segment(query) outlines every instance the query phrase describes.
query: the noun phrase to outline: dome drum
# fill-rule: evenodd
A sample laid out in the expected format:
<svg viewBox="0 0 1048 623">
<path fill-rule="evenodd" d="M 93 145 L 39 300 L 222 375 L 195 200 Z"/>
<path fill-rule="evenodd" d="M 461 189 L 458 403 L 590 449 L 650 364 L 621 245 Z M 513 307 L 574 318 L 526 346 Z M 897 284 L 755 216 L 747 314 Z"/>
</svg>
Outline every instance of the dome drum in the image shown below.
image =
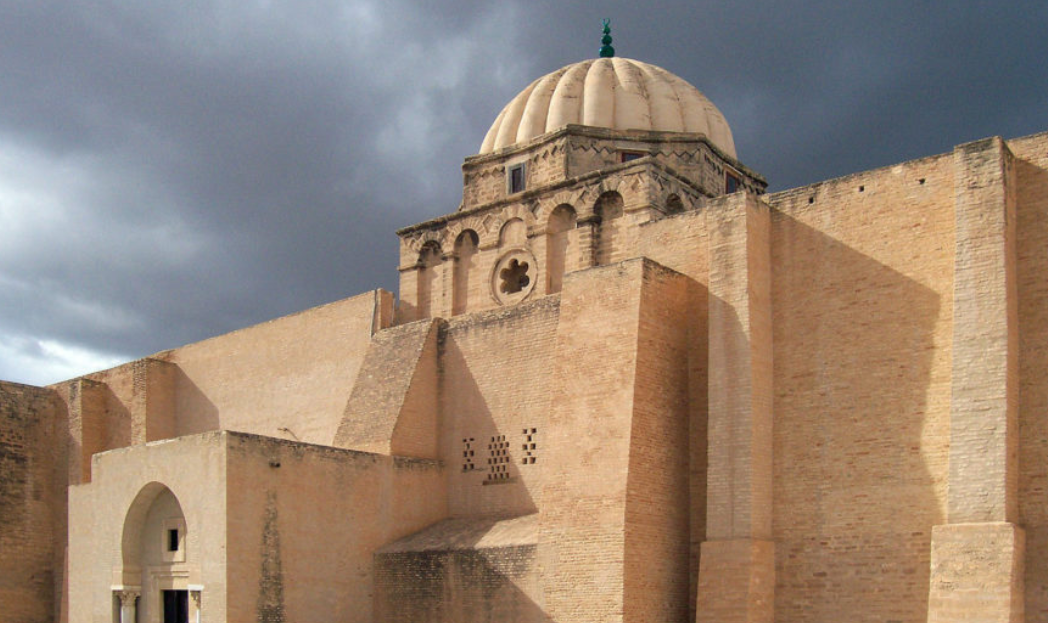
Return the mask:
<svg viewBox="0 0 1048 623">
<path fill-rule="evenodd" d="M 761 176 L 725 153 L 704 134 L 648 130 L 620 130 L 571 124 L 557 130 L 495 152 L 467 158 L 463 166 L 463 199 L 460 211 L 511 198 L 517 193 L 509 180 L 512 175 L 523 176 L 523 192 L 559 185 L 597 170 L 609 171 L 640 158 L 651 156 L 664 166 L 697 184 L 707 196 L 715 196 L 736 190 L 745 189 L 761 195 L 768 184 Z M 730 179 L 735 179 L 736 188 L 729 190 Z"/>
</svg>

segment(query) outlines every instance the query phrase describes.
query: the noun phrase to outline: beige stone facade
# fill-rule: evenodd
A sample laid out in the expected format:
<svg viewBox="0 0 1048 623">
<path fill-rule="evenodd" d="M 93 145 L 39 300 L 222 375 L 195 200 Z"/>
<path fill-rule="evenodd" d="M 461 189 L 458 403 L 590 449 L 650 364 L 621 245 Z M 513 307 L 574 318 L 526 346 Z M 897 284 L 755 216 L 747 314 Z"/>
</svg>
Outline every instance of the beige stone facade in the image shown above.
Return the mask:
<svg viewBox="0 0 1048 623">
<path fill-rule="evenodd" d="M 730 622 L 777 623 L 994 621 L 1048 623 L 1048 210 L 1048 133 L 1006 141 L 996 138 L 961 145 L 951 152 L 769 195 L 763 178 L 737 160 L 723 116 L 661 69 L 615 60 L 568 67 L 537 81 L 503 111 L 479 154 L 465 161 L 463 201 L 458 210 L 400 231 L 400 297 L 378 290 L 45 388 L 0 384 L 0 619 L 14 623 L 139 621 L 390 622 Z M 663 97 L 703 107 L 707 132 L 676 122 Z M 569 106 L 580 94 L 592 99 L 575 114 Z"/>
</svg>

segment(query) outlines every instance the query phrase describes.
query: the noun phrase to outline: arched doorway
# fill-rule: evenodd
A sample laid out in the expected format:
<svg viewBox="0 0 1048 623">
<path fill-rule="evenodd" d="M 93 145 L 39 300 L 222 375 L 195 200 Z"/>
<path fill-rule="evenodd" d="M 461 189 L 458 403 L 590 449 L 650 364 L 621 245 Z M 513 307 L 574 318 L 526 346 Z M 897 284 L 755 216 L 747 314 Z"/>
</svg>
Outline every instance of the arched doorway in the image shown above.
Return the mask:
<svg viewBox="0 0 1048 623">
<path fill-rule="evenodd" d="M 121 576 L 123 583 L 114 593 L 115 620 L 121 623 L 187 623 L 198 619 L 200 607 L 200 587 L 191 584 L 190 565 L 193 558 L 189 549 L 188 528 L 182 506 L 172 491 L 161 483 L 153 482 L 144 486 L 128 509 L 123 526 L 121 549 Z"/>
</svg>

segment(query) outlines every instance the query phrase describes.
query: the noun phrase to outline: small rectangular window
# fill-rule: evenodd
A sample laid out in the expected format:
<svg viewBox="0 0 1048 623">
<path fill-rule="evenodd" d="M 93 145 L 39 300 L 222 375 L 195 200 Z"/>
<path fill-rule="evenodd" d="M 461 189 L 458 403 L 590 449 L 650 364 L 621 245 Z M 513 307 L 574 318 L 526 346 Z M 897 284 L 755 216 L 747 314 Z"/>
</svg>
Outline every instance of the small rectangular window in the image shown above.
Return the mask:
<svg viewBox="0 0 1048 623">
<path fill-rule="evenodd" d="M 620 161 L 624 163 L 641 158 L 648 155 L 642 152 L 628 151 L 620 152 Z"/>
<path fill-rule="evenodd" d="M 508 189 L 510 194 L 518 193 L 524 191 L 526 186 L 525 167 L 524 162 L 516 165 L 511 166 L 508 171 Z"/>
<path fill-rule="evenodd" d="M 736 192 L 740 189 L 741 182 L 739 178 L 735 176 L 730 173 L 726 173 L 726 193 L 729 194 Z"/>
<path fill-rule="evenodd" d="M 171 518 L 163 521 L 162 529 L 157 536 L 159 541 L 156 545 L 161 551 L 162 562 L 184 562 L 186 553 L 186 526 L 183 518 Z"/>
</svg>

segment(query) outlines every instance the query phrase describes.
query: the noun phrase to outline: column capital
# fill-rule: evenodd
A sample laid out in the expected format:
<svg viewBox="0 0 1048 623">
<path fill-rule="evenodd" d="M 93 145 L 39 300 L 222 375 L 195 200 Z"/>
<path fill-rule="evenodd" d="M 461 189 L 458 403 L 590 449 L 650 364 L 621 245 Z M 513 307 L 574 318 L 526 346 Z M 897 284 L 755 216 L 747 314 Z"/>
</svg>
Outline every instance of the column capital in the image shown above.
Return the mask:
<svg viewBox="0 0 1048 623">
<path fill-rule="evenodd" d="M 120 600 L 122 607 L 133 607 L 136 599 L 141 596 L 141 591 L 139 587 L 114 587 L 113 592 Z"/>
</svg>

